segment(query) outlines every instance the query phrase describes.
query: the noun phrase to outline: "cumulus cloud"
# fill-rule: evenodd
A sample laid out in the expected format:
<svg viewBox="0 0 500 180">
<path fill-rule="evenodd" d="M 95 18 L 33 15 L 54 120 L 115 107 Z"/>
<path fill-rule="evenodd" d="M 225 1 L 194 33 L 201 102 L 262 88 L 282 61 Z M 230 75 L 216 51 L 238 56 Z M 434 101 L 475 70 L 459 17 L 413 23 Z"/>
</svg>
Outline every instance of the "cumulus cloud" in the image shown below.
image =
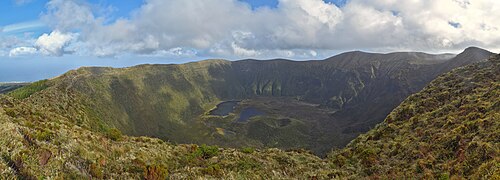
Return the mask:
<svg viewBox="0 0 500 180">
<path fill-rule="evenodd" d="M 62 33 L 58 31 L 54 31 L 49 34 L 44 34 L 42 35 L 36 40 L 35 45 L 39 50 L 42 54 L 52 56 L 62 56 L 64 53 L 64 49 L 74 38 L 75 40 L 75 35 L 73 34 L 68 34 Z"/>
<path fill-rule="evenodd" d="M 185 47 L 196 50 L 198 55 L 236 57 L 268 57 L 275 56 L 298 57 L 315 57 L 323 51 L 360 49 L 369 50 L 421 50 L 426 51 L 445 50 L 458 50 L 472 45 L 495 49 L 500 48 L 500 26 L 496 22 L 500 17 L 500 1 L 494 0 L 431 0 L 409 1 L 379 0 L 351 0 L 341 7 L 319 0 L 280 0 L 277 8 L 259 8 L 254 10 L 247 4 L 237 0 L 148 0 L 128 18 L 122 18 L 110 23 L 105 23 L 105 17 L 97 17 L 90 5 L 83 1 L 69 0 L 51 0 L 48 4 L 48 13 L 43 16 L 59 34 L 80 32 L 79 38 L 88 53 L 99 56 L 111 56 L 122 53 L 153 54 L 169 54 L 173 48 Z M 38 46 L 44 54 L 60 55 L 71 38 L 67 37 L 50 45 L 45 44 Z M 45 35 L 44 40 L 51 36 Z"/>
<path fill-rule="evenodd" d="M 16 47 L 18 48 L 14 48 L 10 50 L 9 55 L 11 57 L 21 56 L 26 55 L 32 55 L 37 53 L 37 49 L 32 47 Z"/>
</svg>

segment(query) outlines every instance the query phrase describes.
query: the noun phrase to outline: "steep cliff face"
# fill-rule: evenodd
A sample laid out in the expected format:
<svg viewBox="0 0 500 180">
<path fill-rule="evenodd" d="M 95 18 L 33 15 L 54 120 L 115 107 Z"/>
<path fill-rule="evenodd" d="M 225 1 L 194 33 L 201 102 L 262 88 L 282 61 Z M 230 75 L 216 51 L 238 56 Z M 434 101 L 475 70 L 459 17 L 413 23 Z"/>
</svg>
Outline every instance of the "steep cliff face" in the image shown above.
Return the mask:
<svg viewBox="0 0 500 180">
<path fill-rule="evenodd" d="M 325 154 L 332 146 L 341 147 L 359 134 L 367 131 L 376 124 L 382 121 L 388 113 L 410 94 L 418 91 L 439 74 L 447 70 L 441 67 L 452 68 L 457 64 L 470 63 L 487 58 L 488 54 L 479 49 L 469 49 L 458 56 L 451 58 L 449 54 L 433 55 L 422 53 L 399 53 L 379 54 L 359 52 L 349 52 L 321 61 L 312 61 L 298 62 L 286 60 L 271 60 L 267 61 L 247 60 L 233 62 L 221 60 L 213 60 L 177 65 L 145 65 L 120 69 L 87 67 L 72 71 L 47 82 L 51 87 L 24 100 L 38 105 L 64 113 L 85 127 L 101 130 L 115 127 L 127 134 L 136 136 L 145 135 L 181 143 L 206 143 L 233 146 L 240 144 L 289 148 L 294 148 L 294 145 L 278 145 L 299 128 L 302 134 L 297 147 L 311 149 L 318 154 Z M 200 120 L 203 115 L 221 101 L 252 99 L 257 97 L 266 98 L 280 97 L 291 98 L 317 106 L 317 111 L 325 112 L 315 119 L 271 113 L 266 119 L 250 121 L 248 126 L 228 124 L 217 126 L 207 126 L 207 122 Z M 217 128 L 229 129 L 237 135 L 237 139 L 212 137 Z M 298 124 L 293 127 L 272 127 L 270 123 L 281 119 L 295 119 Z M 272 136 L 274 140 L 264 142 L 256 136 L 248 137 L 256 129 L 267 129 L 264 133 Z M 278 130 L 286 131 L 281 134 L 271 135 Z"/>
</svg>

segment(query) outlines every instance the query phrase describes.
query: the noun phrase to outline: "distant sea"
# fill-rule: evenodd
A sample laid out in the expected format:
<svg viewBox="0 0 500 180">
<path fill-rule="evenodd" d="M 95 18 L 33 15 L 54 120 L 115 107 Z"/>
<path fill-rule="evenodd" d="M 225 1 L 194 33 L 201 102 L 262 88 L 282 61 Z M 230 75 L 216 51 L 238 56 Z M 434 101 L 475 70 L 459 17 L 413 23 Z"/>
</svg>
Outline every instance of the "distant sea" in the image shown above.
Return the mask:
<svg viewBox="0 0 500 180">
<path fill-rule="evenodd" d="M 176 64 L 200 60 L 200 59 L 189 60 L 185 59 L 177 60 L 170 60 L 166 58 L 102 58 L 92 57 L 88 58 L 82 57 L 45 57 L 41 58 L 37 57 L 3 58 L 0 57 L 0 82 L 32 82 L 40 80 L 47 79 L 58 76 L 70 70 L 85 66 L 93 66 L 114 67 L 118 68 L 123 67 L 127 67 L 142 64 Z"/>
</svg>

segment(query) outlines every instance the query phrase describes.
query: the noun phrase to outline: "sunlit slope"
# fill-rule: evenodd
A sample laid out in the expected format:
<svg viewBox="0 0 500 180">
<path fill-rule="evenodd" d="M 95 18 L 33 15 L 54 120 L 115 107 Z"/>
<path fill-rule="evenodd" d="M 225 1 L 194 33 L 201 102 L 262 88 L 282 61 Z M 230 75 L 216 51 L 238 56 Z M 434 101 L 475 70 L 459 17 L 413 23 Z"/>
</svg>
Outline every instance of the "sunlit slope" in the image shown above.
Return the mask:
<svg viewBox="0 0 500 180">
<path fill-rule="evenodd" d="M 426 179 L 458 177 L 468 179 L 496 179 L 500 178 L 500 77 L 500 54 L 488 61 L 461 68 L 456 69 L 451 72 L 439 77 L 423 90 L 409 97 L 388 116 L 385 120 L 374 129 L 354 140 L 344 149 L 332 153 L 329 158 L 332 162 L 332 167 L 342 169 L 352 169 L 354 176 L 381 177 L 382 179 L 403 177 L 408 178 Z"/>
</svg>

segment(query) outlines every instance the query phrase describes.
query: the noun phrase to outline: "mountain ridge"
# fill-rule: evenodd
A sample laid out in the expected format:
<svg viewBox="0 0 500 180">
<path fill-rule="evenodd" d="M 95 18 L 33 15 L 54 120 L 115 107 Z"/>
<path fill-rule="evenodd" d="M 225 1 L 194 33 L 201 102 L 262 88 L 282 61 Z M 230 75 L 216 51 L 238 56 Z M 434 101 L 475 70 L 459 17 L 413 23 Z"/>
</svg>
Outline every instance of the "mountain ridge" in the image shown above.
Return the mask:
<svg viewBox="0 0 500 180">
<path fill-rule="evenodd" d="M 344 149 L 338 149 L 328 154 L 328 158 L 321 159 L 303 150 L 283 151 L 278 149 L 220 148 L 213 146 L 186 144 L 173 144 L 156 138 L 126 136 L 113 129 L 105 132 L 90 128 L 78 121 L 79 116 L 69 116 L 84 107 L 73 100 L 82 100 L 78 94 L 56 92 L 51 89 L 65 87 L 53 85 L 39 91 L 24 99 L 18 99 L 0 94 L 0 177 L 7 179 L 165 179 L 187 179 L 191 178 L 212 179 L 386 179 L 498 179 L 500 172 L 499 164 L 500 108 L 500 54 L 487 60 L 456 69 L 435 79 L 421 91 L 407 98 L 396 108 L 375 128 L 351 141 Z M 41 95 L 48 96 L 44 100 Z M 64 89 L 70 92 L 72 88 Z M 56 106 L 50 106 L 57 102 Z"/>
<path fill-rule="evenodd" d="M 383 120 L 391 110 L 412 93 L 418 91 L 443 71 L 432 64 L 415 64 L 408 62 L 415 57 L 410 53 L 400 54 L 378 54 L 368 58 L 335 56 L 343 61 L 324 60 L 320 61 L 284 61 L 280 60 L 268 61 L 247 60 L 239 61 L 212 60 L 176 65 L 141 65 L 128 68 L 90 67 L 78 68 L 46 83 L 51 86 L 26 100 L 60 112 L 56 106 L 78 105 L 67 115 L 78 117 L 81 126 L 104 131 L 109 128 L 118 128 L 127 135 L 150 136 L 179 143 L 199 143 L 216 144 L 231 147 L 249 146 L 310 149 L 317 154 L 325 154 L 333 147 L 342 147 L 359 134 L 365 132 Z M 204 115 L 222 101 L 238 99 L 242 100 L 249 99 L 250 106 L 275 102 L 276 98 L 288 98 L 299 107 L 301 101 L 317 105 L 317 114 L 308 117 L 298 116 L 286 110 L 286 106 L 272 108 L 264 107 L 269 111 L 267 116 L 257 117 L 245 124 L 234 124 L 229 119 Z M 281 119 L 292 119 L 290 126 L 277 127 L 273 124 Z M 218 135 L 218 129 L 236 133 L 235 137 Z M 296 145 L 287 145 L 291 134 L 297 140 Z M 488 56 L 484 55 L 470 60 L 470 64 Z M 265 98 L 264 102 L 250 100 L 258 97 Z M 55 100 L 54 104 L 39 104 L 42 102 Z M 54 98 L 57 94 L 66 94 L 65 96 Z M 351 59 L 355 61 L 344 64 Z M 237 113 L 230 117 L 236 118 Z M 261 134 L 268 134 L 264 138 Z M 443 67 L 447 67 L 445 61 Z"/>
</svg>

